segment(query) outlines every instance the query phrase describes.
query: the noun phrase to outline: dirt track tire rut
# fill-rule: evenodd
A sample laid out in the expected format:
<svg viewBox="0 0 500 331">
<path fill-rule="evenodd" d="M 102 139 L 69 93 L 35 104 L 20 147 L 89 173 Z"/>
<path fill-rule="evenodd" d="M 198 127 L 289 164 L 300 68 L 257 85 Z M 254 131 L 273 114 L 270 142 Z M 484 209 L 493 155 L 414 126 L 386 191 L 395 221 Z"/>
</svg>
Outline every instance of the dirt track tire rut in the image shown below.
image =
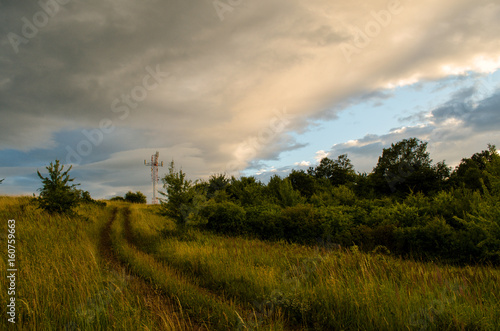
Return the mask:
<svg viewBox="0 0 500 331">
<path fill-rule="evenodd" d="M 149 309 L 154 316 L 158 327 L 161 330 L 172 329 L 166 325 L 166 316 L 171 317 L 168 319 L 177 321 L 175 329 L 188 330 L 207 330 L 204 328 L 195 324 L 190 320 L 186 320 L 180 317 L 178 313 L 178 304 L 168 298 L 156 289 L 148 282 L 134 275 L 118 258 L 113 251 L 111 237 L 111 226 L 116 219 L 119 211 L 118 208 L 114 208 L 111 217 L 102 230 L 99 243 L 101 255 L 105 264 L 105 268 L 123 275 L 127 282 L 127 287 L 134 292 L 139 300 L 141 300 L 143 305 Z"/>
</svg>

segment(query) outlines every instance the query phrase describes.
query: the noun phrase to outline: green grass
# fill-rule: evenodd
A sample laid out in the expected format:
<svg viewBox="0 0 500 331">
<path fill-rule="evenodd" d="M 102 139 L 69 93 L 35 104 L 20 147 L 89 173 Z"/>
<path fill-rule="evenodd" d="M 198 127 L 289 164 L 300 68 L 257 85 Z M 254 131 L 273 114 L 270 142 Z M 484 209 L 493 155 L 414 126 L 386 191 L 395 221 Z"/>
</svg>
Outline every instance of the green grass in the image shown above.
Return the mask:
<svg viewBox="0 0 500 331">
<path fill-rule="evenodd" d="M 130 224 L 132 240 L 146 252 L 195 280 L 199 286 L 227 295 L 242 304 L 251 304 L 263 320 L 270 312 L 282 311 L 285 315 L 289 326 L 325 329 L 379 329 L 390 330 L 413 329 L 474 329 L 489 330 L 500 329 L 500 271 L 496 268 L 480 266 L 468 267 L 439 266 L 432 263 L 415 262 L 381 255 L 369 255 L 354 250 L 342 251 L 330 251 L 325 249 L 221 236 L 201 232 L 192 229 L 177 236 L 171 225 L 162 218 L 146 210 L 137 208 L 132 211 Z M 164 239 L 158 233 L 166 227 L 163 233 L 171 234 Z"/>
<path fill-rule="evenodd" d="M 16 219 L 16 259 L 18 271 L 16 298 L 16 328 L 21 329 L 48 330 L 76 329 L 89 330 L 103 330 L 113 328 L 132 330 L 149 330 L 161 328 L 174 330 L 183 328 L 177 316 L 166 315 L 147 308 L 151 304 L 143 297 L 137 297 L 138 288 L 135 281 L 119 270 L 115 270 L 104 261 L 100 253 L 99 238 L 104 225 L 110 216 L 110 209 L 91 206 L 81 206 L 77 212 L 84 217 L 71 217 L 46 214 L 35 206 L 30 198 L 0 197 L 0 218 L 2 222 L 0 240 L 3 250 L 0 265 L 0 282 L 2 290 L 0 294 L 1 312 L 0 330 L 12 326 L 6 319 L 6 305 L 8 298 L 6 289 L 7 281 L 6 275 L 7 219 Z"/>
<path fill-rule="evenodd" d="M 6 263 L 7 219 L 16 219 L 16 256 L 18 271 L 16 302 L 17 329 L 55 330 L 73 329 L 92 330 L 110 329 L 139 330 L 245 329 L 418 330 L 500 330 L 500 270 L 494 267 L 480 266 L 457 267 L 406 260 L 384 255 L 364 254 L 354 249 L 338 250 L 215 235 L 191 228 L 182 232 L 176 231 L 174 224 L 155 213 L 155 207 L 113 203 L 104 208 L 84 204 L 77 211 L 78 217 L 49 215 L 35 207 L 30 198 L 0 197 L 0 245 L 5 247 L 0 260 L 0 296 L 1 330 L 8 327 L 6 311 L 7 293 Z M 109 250 L 103 242 L 104 235 L 109 234 Z"/>
<path fill-rule="evenodd" d="M 166 295 L 178 299 L 182 304 L 183 310 L 192 316 L 196 318 L 208 328 L 222 330 L 233 329 L 237 327 L 240 321 L 237 307 L 231 302 L 216 297 L 192 284 L 186 279 L 181 277 L 165 265 L 156 261 L 149 255 L 139 251 L 126 241 L 123 226 L 123 212 L 119 212 L 117 219 L 113 224 L 111 233 L 113 248 L 123 262 L 130 266 L 133 272 L 153 284 Z"/>
</svg>

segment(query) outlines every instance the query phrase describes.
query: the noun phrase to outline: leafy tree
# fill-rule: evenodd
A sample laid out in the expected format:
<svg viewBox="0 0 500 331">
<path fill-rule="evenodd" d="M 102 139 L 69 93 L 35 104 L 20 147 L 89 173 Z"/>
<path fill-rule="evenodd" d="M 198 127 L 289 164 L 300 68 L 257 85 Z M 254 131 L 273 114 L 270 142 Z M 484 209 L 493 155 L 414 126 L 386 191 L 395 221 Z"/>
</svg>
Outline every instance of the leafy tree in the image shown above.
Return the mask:
<svg viewBox="0 0 500 331">
<path fill-rule="evenodd" d="M 74 207 L 78 206 L 80 199 L 79 191 L 75 187 L 81 184 L 69 184 L 74 181 L 74 178 L 70 178 L 69 174 L 68 174 L 72 167 L 71 165 L 67 170 L 63 172 L 64 166 L 60 164 L 60 160 L 55 160 L 55 162 L 46 167 L 49 173 L 48 177 L 42 176 L 38 170 L 37 173 L 41 180 L 42 180 L 43 186 L 40 190 L 40 194 L 38 201 L 41 208 L 51 213 L 70 213 Z"/>
<path fill-rule="evenodd" d="M 347 156 L 347 154 L 343 154 L 338 156 L 337 160 L 333 160 L 326 157 L 321 160 L 319 165 L 314 168 L 310 168 L 308 172 L 317 178 L 324 178 L 329 180 L 332 185 L 336 186 L 343 185 L 354 182 L 356 175 L 354 168 L 350 160 Z"/>
<path fill-rule="evenodd" d="M 215 174 L 211 176 L 210 177 L 208 183 L 206 186 L 207 196 L 208 199 L 213 198 L 216 196 L 220 197 L 221 195 L 225 195 L 225 193 L 230 184 L 231 180 L 224 174 Z"/>
<path fill-rule="evenodd" d="M 429 193 L 439 190 L 443 184 L 445 179 L 449 176 L 449 169 L 444 162 L 433 165 L 431 160 L 427 151 L 427 143 L 415 138 L 405 139 L 395 144 L 391 144 L 391 148 L 384 148 L 376 166 L 370 176 L 371 181 L 376 191 L 383 194 L 398 193 L 406 194 L 412 191 L 418 192 Z"/>
<path fill-rule="evenodd" d="M 161 192 L 159 193 L 167 198 L 163 199 L 160 199 L 162 207 L 163 214 L 173 219 L 180 228 L 184 227 L 190 219 L 196 218 L 200 210 L 205 199 L 204 192 L 199 192 L 196 188 L 195 183 L 190 180 L 186 179 L 186 175 L 182 170 L 176 171 L 174 161 L 171 161 L 169 168 L 169 172 L 162 180 L 166 192 Z"/>
<path fill-rule="evenodd" d="M 304 198 L 310 199 L 314 193 L 316 193 L 317 189 L 316 180 L 314 176 L 308 173 L 303 170 L 295 171 L 297 170 L 292 170 L 288 177 L 292 185 L 293 189 L 298 190 Z"/>
<path fill-rule="evenodd" d="M 234 200 L 239 202 L 242 206 L 247 206 L 262 203 L 265 201 L 265 186 L 261 182 L 256 180 L 255 177 L 241 177 L 237 180 L 234 176 L 231 178 L 231 182 L 227 189 L 230 197 Z"/>
<path fill-rule="evenodd" d="M 499 158 L 495 146 L 488 144 L 488 150 L 473 154 L 470 158 L 463 158 L 460 163 L 453 172 L 450 177 L 451 184 L 455 187 L 459 187 L 463 186 L 466 188 L 474 190 L 480 190 L 483 184 L 485 184 L 487 188 L 490 188 L 490 179 L 485 172 L 489 164 L 493 162 L 495 158 Z"/>
<path fill-rule="evenodd" d="M 144 204 L 147 202 L 147 198 L 146 197 L 142 192 L 138 191 L 135 193 L 134 193 L 130 191 L 126 193 L 124 197 L 124 200 L 131 203 L 135 203 Z"/>
<path fill-rule="evenodd" d="M 375 198 L 376 196 L 373 185 L 371 185 L 371 180 L 369 176 L 366 172 L 362 172 L 364 173 L 358 173 L 355 178 L 355 181 L 353 185 L 353 189 L 356 194 L 358 197 L 369 198 Z"/>
<path fill-rule="evenodd" d="M 294 189 L 291 183 L 289 178 L 283 179 L 277 175 L 271 176 L 271 178 L 267 186 L 269 192 L 274 201 L 283 207 L 287 207 L 294 206 L 300 203 L 304 203 L 306 199 L 302 197 L 299 191 Z"/>
</svg>

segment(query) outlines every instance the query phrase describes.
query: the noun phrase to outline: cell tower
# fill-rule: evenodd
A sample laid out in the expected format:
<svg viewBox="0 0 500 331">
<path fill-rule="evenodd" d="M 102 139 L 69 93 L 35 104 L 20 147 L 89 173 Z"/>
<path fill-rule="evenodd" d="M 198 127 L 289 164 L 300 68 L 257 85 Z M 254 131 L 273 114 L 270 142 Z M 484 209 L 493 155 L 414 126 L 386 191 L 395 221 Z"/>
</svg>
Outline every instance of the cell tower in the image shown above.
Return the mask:
<svg viewBox="0 0 500 331">
<path fill-rule="evenodd" d="M 151 166 L 151 173 L 153 185 L 153 193 L 152 204 L 158 204 L 157 193 L 157 191 L 156 186 L 159 180 L 158 173 L 158 168 L 159 166 L 163 167 L 163 161 L 159 163 L 159 152 L 157 151 L 156 153 L 151 156 L 151 162 L 146 162 L 148 161 L 144 160 L 144 164 L 148 166 Z"/>
</svg>

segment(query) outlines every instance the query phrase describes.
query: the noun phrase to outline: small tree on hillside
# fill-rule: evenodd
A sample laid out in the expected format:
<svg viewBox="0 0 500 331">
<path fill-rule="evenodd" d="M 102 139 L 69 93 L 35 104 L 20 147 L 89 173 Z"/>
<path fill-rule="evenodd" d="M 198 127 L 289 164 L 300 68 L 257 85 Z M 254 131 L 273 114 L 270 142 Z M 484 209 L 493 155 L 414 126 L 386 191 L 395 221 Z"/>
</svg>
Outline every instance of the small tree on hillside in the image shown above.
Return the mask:
<svg viewBox="0 0 500 331">
<path fill-rule="evenodd" d="M 73 208 L 77 206 L 80 200 L 80 196 L 79 191 L 74 188 L 80 184 L 69 184 L 74 181 L 74 178 L 70 178 L 69 174 L 68 174 L 72 167 L 71 165 L 67 170 L 63 172 L 64 166 L 60 164 L 60 160 L 56 160 L 55 163 L 51 163 L 46 169 L 49 171 L 49 176 L 45 177 L 41 175 L 39 171 L 36 172 L 42 181 L 43 186 L 40 190 L 40 194 L 38 201 L 41 208 L 51 213 L 67 213 L 71 212 Z"/>
<path fill-rule="evenodd" d="M 195 184 L 190 180 L 186 179 L 186 175 L 182 170 L 176 171 L 175 168 L 174 161 L 171 161 L 169 168 L 169 172 L 162 180 L 166 192 L 158 192 L 167 198 L 160 199 L 162 207 L 162 213 L 167 216 L 172 218 L 180 228 L 183 228 L 190 219 L 196 218 L 206 195 L 197 191 Z"/>
<path fill-rule="evenodd" d="M 130 191 L 125 194 L 124 200 L 128 202 L 135 203 L 144 204 L 147 202 L 147 198 L 146 197 L 142 192 L 138 191 L 135 193 L 134 193 L 131 191 Z"/>
</svg>

